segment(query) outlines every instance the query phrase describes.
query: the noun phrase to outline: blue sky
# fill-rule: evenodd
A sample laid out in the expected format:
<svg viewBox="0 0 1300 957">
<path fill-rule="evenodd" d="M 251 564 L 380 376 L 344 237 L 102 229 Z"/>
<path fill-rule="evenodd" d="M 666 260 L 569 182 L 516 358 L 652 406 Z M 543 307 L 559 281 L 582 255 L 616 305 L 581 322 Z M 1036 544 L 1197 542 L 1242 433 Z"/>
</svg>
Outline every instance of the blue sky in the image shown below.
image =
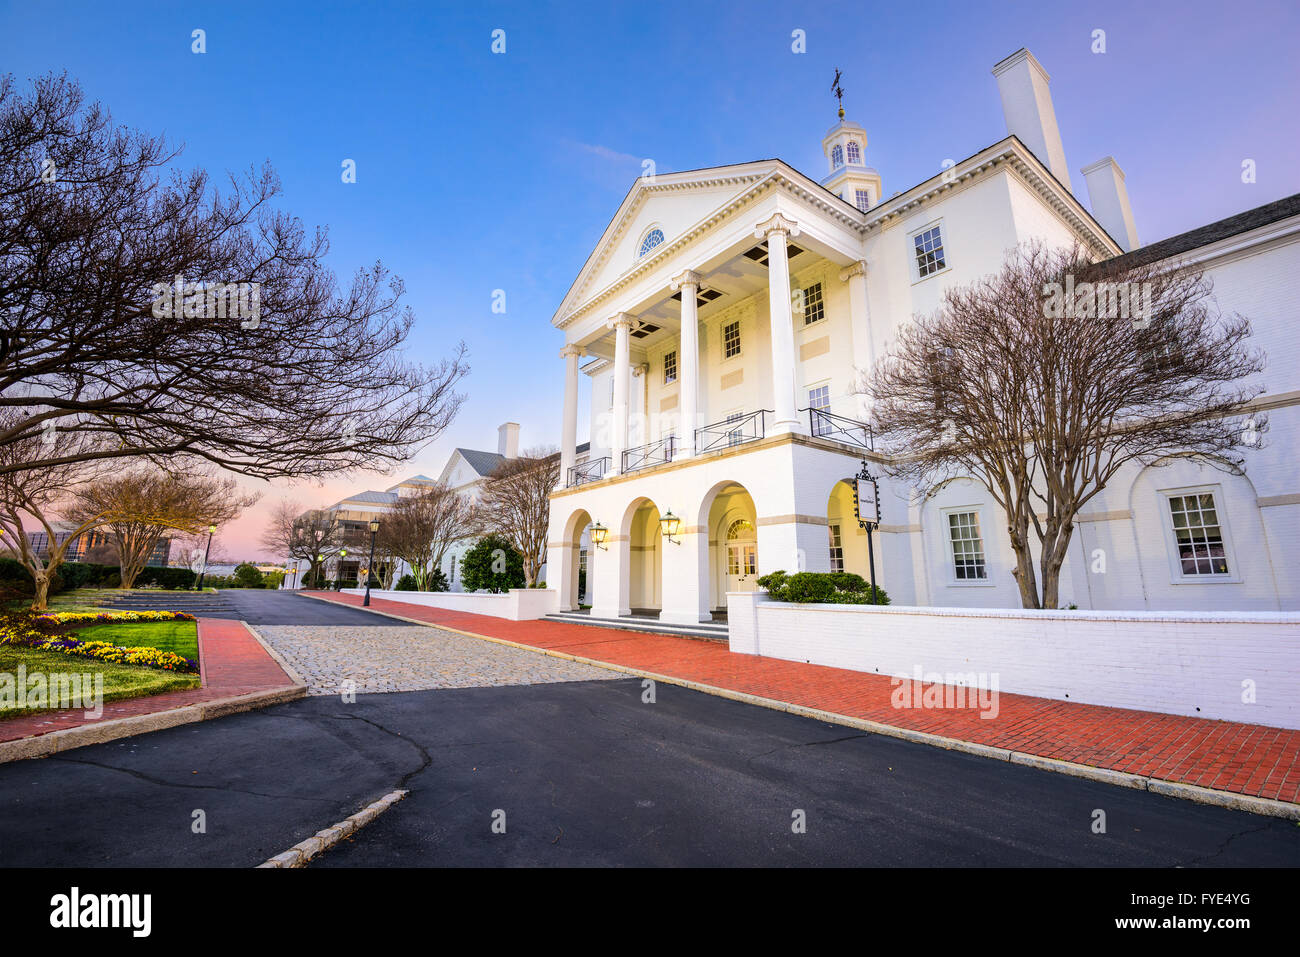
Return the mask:
<svg viewBox="0 0 1300 957">
<path fill-rule="evenodd" d="M 777 156 L 818 178 L 824 170 L 819 141 L 836 117 L 829 86 L 834 67 L 843 70 L 846 114 L 868 130 L 867 161 L 881 172 L 886 195 L 908 187 L 1006 135 L 991 65 L 1025 45 L 1047 68 L 1075 189 L 1086 195 L 1078 168 L 1111 153 L 1125 170 L 1140 238 L 1147 243 L 1299 191 L 1300 4 L 1277 2 L 901 4 L 696 3 L 8 3 L 0 7 L 0 67 L 21 82 L 48 70 L 66 70 L 122 122 L 185 143 L 181 164 L 221 173 L 270 160 L 284 182 L 282 204 L 309 224 L 330 227 L 332 265 L 342 278 L 378 258 L 404 279 L 419 321 L 411 354 L 433 362 L 461 337 L 470 349 L 469 403 L 450 431 L 401 474 L 437 471 L 454 445 L 494 449 L 498 423 L 520 421 L 524 446 L 558 442 L 563 368 L 550 316 L 648 157 L 661 173 Z M 265 505 L 284 496 L 327 505 L 343 487 L 384 487 L 394 479 L 361 474 L 326 485 L 267 490 Z M 260 507 L 227 534 L 227 552 L 242 557 L 257 539 Z M 191 30 L 206 30 L 206 54 L 191 53 Z M 356 160 L 357 183 L 341 183 L 342 160 Z M 506 290 L 506 314 L 491 312 L 493 289 Z M 505 29 L 506 53 L 491 53 L 492 30 Z M 1257 163 L 1257 183 L 1241 183 L 1241 162 Z M 806 54 L 791 52 L 794 29 L 806 31 Z M 1106 31 L 1106 53 L 1090 52 L 1096 28 Z"/>
</svg>

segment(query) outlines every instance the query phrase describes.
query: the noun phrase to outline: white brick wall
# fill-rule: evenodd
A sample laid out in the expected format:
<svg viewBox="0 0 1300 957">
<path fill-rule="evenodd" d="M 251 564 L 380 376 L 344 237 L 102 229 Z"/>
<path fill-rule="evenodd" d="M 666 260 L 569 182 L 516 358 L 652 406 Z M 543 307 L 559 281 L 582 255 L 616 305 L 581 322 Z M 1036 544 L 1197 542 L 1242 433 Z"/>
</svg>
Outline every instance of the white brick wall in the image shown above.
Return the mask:
<svg viewBox="0 0 1300 957">
<path fill-rule="evenodd" d="M 1281 613 L 1034 612 L 1015 609 L 972 609 L 794 604 L 769 602 L 764 594 L 728 594 L 731 651 L 910 678 L 918 666 L 925 672 L 996 674 L 1000 692 L 1289 728 L 1300 728 L 1300 615 Z M 1244 703 L 1243 682 L 1254 682 L 1255 703 Z"/>
<path fill-rule="evenodd" d="M 456 592 L 432 592 L 388 591 L 371 589 L 371 597 L 418 605 L 428 606 L 519 621 L 539 619 L 558 610 L 559 602 L 558 592 L 546 589 L 515 589 L 499 594 Z M 343 589 L 345 594 L 364 595 L 364 589 Z"/>
</svg>

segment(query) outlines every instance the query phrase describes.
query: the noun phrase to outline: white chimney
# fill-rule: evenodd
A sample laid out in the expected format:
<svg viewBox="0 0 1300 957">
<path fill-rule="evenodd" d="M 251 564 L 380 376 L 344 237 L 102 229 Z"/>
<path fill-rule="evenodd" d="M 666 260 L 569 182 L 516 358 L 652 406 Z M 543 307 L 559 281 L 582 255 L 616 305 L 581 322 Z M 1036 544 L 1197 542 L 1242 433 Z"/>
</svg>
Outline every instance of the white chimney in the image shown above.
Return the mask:
<svg viewBox="0 0 1300 957">
<path fill-rule="evenodd" d="M 1086 182 L 1094 217 L 1125 251 L 1131 251 L 1140 245 L 1137 235 L 1123 172 L 1112 157 L 1108 156 L 1080 170 Z"/>
<path fill-rule="evenodd" d="M 519 423 L 507 422 L 499 426 L 498 453 L 506 458 L 511 459 L 518 457 L 519 451 Z"/>
<path fill-rule="evenodd" d="M 1036 58 L 1027 49 L 1023 48 L 995 65 L 992 71 L 997 80 L 1008 132 L 1017 136 L 1068 190 L 1070 186 L 1069 172 L 1049 88 L 1050 78 Z"/>
</svg>

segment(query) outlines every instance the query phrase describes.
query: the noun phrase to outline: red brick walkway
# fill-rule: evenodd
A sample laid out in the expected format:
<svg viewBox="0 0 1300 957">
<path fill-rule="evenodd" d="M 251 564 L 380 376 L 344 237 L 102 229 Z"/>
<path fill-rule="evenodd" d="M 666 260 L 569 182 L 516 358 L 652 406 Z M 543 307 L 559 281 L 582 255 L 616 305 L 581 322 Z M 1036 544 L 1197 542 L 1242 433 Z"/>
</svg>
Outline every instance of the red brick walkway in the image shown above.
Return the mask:
<svg viewBox="0 0 1300 957">
<path fill-rule="evenodd" d="M 998 717 L 984 720 L 975 708 L 900 709 L 892 706 L 890 677 L 822 666 L 733 653 L 718 642 L 545 621 L 514 621 L 372 598 L 373 609 L 456 629 L 885 724 L 1039 756 L 1187 784 L 1292 802 L 1300 802 L 1300 731 L 1147 712 L 1000 693 Z M 360 605 L 359 596 L 309 591 L 314 597 Z"/>
<path fill-rule="evenodd" d="M 237 620 L 199 619 L 198 632 L 202 685 L 198 688 L 106 703 L 101 719 L 87 718 L 81 709 L 42 713 L 26 717 L 0 720 L 0 741 L 15 740 L 115 718 L 133 717 L 248 693 L 292 686 L 293 682 L 246 628 Z M 69 658 L 69 670 L 75 670 L 77 658 Z"/>
</svg>

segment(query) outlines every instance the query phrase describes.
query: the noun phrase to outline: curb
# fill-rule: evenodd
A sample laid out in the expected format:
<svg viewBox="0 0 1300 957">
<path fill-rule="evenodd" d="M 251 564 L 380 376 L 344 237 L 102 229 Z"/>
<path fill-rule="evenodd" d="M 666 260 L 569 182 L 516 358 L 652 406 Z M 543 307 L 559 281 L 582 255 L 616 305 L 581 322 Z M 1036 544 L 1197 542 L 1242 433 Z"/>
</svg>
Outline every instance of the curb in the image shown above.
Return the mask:
<svg viewBox="0 0 1300 957">
<path fill-rule="evenodd" d="M 404 798 L 410 792 L 400 789 L 391 792 L 340 822 L 318 832 L 312 837 L 300 842 L 289 849 L 256 866 L 258 868 L 300 868 L 305 866 L 311 859 L 371 822 L 394 804 Z"/>
<path fill-rule="evenodd" d="M 0 764 L 32 758 L 40 758 L 82 747 L 203 721 L 292 701 L 306 696 L 307 687 L 253 629 L 241 623 L 285 671 L 286 675 L 294 682 L 292 686 L 234 695 L 146 714 L 114 719 L 12 740 L 0 742 Z M 205 660 L 200 642 L 201 662 Z"/>
<path fill-rule="evenodd" d="M 39 758 L 93 744 L 106 742 L 292 701 L 305 696 L 306 687 L 294 686 L 232 696 L 147 714 L 109 720 L 97 724 L 80 726 L 0 743 L 0 764 L 31 758 Z"/>
<path fill-rule="evenodd" d="M 641 677 L 736 701 L 913 742 L 1132 789 L 1145 790 L 1158 795 L 1267 816 L 1300 821 L 1300 804 L 1225 791 L 1050 758 L 894 726 L 674 677 L 490 636 L 364 607 L 368 612 L 491 642 Z M 331 599 L 308 595 L 316 600 L 339 604 Z"/>
</svg>

